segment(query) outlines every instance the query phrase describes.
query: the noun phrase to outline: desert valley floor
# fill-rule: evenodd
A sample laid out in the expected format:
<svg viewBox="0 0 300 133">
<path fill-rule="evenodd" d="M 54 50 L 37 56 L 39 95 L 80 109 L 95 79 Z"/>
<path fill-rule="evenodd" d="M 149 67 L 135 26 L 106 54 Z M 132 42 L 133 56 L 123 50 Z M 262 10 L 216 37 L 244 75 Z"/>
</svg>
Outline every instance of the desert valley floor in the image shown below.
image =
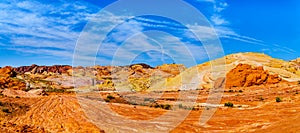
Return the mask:
<svg viewBox="0 0 300 133">
<path fill-rule="evenodd" d="M 153 68 L 144 64 L 121 67 L 106 67 L 98 66 L 87 68 L 80 67 L 74 68 L 67 66 L 33 66 L 15 68 L 5 67 L 0 69 L 0 109 L 0 132 L 118 132 L 140 132 L 144 131 L 151 132 L 300 132 L 300 69 L 300 61 L 296 60 L 287 62 L 282 60 L 275 59 L 263 54 L 251 53 L 241 53 L 226 56 L 224 65 L 219 59 L 211 62 L 226 66 L 224 77 L 220 74 L 212 75 L 208 62 L 195 67 L 189 68 L 175 64 L 164 65 Z M 213 88 L 221 88 L 221 97 L 219 102 L 212 104 L 207 103 L 208 98 L 211 94 Z M 191 88 L 179 89 L 184 83 L 180 82 L 180 78 L 195 79 L 199 83 L 195 89 Z M 208 110 L 215 110 L 211 118 L 204 124 L 200 124 L 201 114 Z M 194 72 L 196 68 L 200 72 L 197 79 Z M 125 80 L 121 75 L 128 75 Z M 74 80 L 76 88 L 72 87 Z M 87 77 L 94 77 L 95 81 Z M 92 73 L 97 72 L 96 76 Z"/>
</svg>

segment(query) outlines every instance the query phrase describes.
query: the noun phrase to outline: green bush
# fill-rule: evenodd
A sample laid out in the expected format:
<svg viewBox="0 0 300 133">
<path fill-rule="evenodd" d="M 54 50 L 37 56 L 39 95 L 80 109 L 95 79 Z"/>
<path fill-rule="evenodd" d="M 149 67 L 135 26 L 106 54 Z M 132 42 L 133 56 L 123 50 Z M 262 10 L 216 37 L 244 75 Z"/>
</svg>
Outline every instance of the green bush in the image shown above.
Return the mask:
<svg viewBox="0 0 300 133">
<path fill-rule="evenodd" d="M 276 102 L 282 102 L 282 99 L 280 97 L 276 97 Z"/>
<path fill-rule="evenodd" d="M 108 94 L 107 99 L 111 100 L 116 98 L 115 97 L 111 95 L 109 95 Z"/>
<path fill-rule="evenodd" d="M 224 104 L 224 106 L 229 107 L 233 107 L 233 103 L 229 102 L 228 102 Z"/>
</svg>

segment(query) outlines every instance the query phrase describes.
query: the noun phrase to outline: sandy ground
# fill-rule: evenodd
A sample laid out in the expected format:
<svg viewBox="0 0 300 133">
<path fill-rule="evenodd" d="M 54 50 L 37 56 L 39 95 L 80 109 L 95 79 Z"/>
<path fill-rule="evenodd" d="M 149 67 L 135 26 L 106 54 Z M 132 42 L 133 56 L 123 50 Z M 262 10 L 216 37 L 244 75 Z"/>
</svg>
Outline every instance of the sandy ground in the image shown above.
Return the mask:
<svg viewBox="0 0 300 133">
<path fill-rule="evenodd" d="M 157 100 L 158 103 L 167 103 L 174 106 L 171 110 L 138 105 L 134 105 L 119 103 L 106 103 L 98 96 L 99 92 L 80 94 L 64 94 L 58 93 L 47 96 L 33 97 L 24 97 L 16 98 L 14 97 L 0 96 L 1 105 L 1 109 L 7 108 L 9 113 L 1 112 L 0 131 L 5 132 L 85 132 L 112 132 L 146 132 L 144 131 L 153 132 L 300 132 L 300 93 L 300 86 L 296 84 L 284 83 L 275 85 L 261 86 L 242 88 L 236 88 L 231 91 L 225 89 L 221 103 L 215 107 L 216 111 L 212 117 L 204 125 L 200 125 L 199 120 L 203 110 L 215 109 L 205 104 L 208 94 L 208 90 L 198 90 L 178 92 L 165 92 L 164 94 L 156 93 L 140 94 L 128 93 L 119 95 L 126 95 L 128 99 L 133 97 L 142 99 L 151 97 Z M 179 103 L 187 103 L 192 102 L 188 99 L 180 99 L 177 93 L 198 95 L 197 102 L 195 105 L 204 105 L 194 110 L 190 110 L 174 107 Z M 222 106 L 226 102 L 233 102 L 234 108 Z M 283 102 L 276 102 L 276 97 L 280 97 Z"/>
</svg>

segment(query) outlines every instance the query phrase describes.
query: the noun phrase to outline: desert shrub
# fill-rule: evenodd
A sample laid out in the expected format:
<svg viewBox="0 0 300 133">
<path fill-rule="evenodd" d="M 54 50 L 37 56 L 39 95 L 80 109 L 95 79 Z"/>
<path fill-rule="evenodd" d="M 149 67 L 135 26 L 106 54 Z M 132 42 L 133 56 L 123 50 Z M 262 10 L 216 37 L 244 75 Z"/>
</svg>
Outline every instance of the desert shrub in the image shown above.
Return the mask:
<svg viewBox="0 0 300 133">
<path fill-rule="evenodd" d="M 25 88 L 25 90 L 23 91 L 27 92 L 31 90 L 31 88 Z"/>
<path fill-rule="evenodd" d="M 165 110 L 170 110 L 172 106 L 168 104 L 160 104 L 156 103 L 153 105 L 153 104 L 149 106 L 151 107 L 158 108 L 167 109 Z"/>
<path fill-rule="evenodd" d="M 110 102 L 110 99 L 107 98 L 103 100 L 106 102 Z"/>
<path fill-rule="evenodd" d="M 171 105 L 167 104 L 165 104 L 164 106 L 163 104 L 163 109 L 170 110 L 171 109 Z"/>
<path fill-rule="evenodd" d="M 233 90 L 229 90 L 229 92 L 235 92 Z"/>
<path fill-rule="evenodd" d="M 239 90 L 240 93 L 244 92 L 242 91 L 244 90 Z"/>
<path fill-rule="evenodd" d="M 16 98 L 20 98 L 20 96 L 16 96 Z"/>
<path fill-rule="evenodd" d="M 233 107 L 233 103 L 229 102 L 228 102 L 224 104 L 224 106 L 229 107 Z"/>
<path fill-rule="evenodd" d="M 183 105 L 181 104 L 178 105 L 179 108 L 183 108 Z"/>
<path fill-rule="evenodd" d="M 138 104 L 141 106 L 147 106 L 147 104 L 143 103 Z"/>
<path fill-rule="evenodd" d="M 154 106 L 155 108 L 159 108 L 161 106 L 159 104 L 155 104 Z"/>
<path fill-rule="evenodd" d="M 187 106 L 183 106 L 181 103 L 180 105 L 179 103 L 178 108 L 186 110 L 200 110 L 195 107 Z"/>
<path fill-rule="evenodd" d="M 9 109 L 5 108 L 2 108 L 2 112 L 9 113 L 10 113 Z"/>
<path fill-rule="evenodd" d="M 199 108 L 197 107 L 193 107 L 192 110 L 199 110 Z M 209 110 L 209 107 L 207 107 L 206 110 Z"/>
<path fill-rule="evenodd" d="M 260 101 L 264 101 L 264 99 L 261 95 L 259 98 Z"/>
<path fill-rule="evenodd" d="M 144 98 L 144 101 L 150 101 L 150 98 Z"/>
<path fill-rule="evenodd" d="M 0 106 L 3 106 L 4 105 L 0 100 Z"/>
<path fill-rule="evenodd" d="M 276 102 L 282 102 L 282 99 L 280 97 L 276 97 Z"/>
<path fill-rule="evenodd" d="M 186 110 L 193 110 L 194 107 L 185 107 Z"/>
<path fill-rule="evenodd" d="M 58 89 L 54 88 L 52 89 L 46 89 L 45 92 L 53 92 L 60 93 L 64 93 L 66 91 L 63 89 Z"/>
<path fill-rule="evenodd" d="M 115 97 L 111 95 L 109 95 L 108 94 L 107 99 L 111 100 L 116 98 Z"/>
<path fill-rule="evenodd" d="M 130 101 L 132 102 L 129 102 L 129 104 L 134 105 L 138 105 L 138 103 L 134 102 Z"/>
<path fill-rule="evenodd" d="M 144 101 L 155 102 L 155 100 L 151 98 L 144 98 Z"/>
</svg>

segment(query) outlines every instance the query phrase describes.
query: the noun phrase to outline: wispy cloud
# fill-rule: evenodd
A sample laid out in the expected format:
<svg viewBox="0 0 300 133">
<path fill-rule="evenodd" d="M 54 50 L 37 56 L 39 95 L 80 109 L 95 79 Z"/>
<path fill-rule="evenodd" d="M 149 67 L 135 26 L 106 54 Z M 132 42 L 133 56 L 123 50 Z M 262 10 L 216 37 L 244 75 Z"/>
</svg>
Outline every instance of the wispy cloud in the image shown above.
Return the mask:
<svg viewBox="0 0 300 133">
<path fill-rule="evenodd" d="M 198 2 L 204 2 L 215 3 L 215 0 L 195 0 Z"/>
<path fill-rule="evenodd" d="M 208 16 L 214 27 L 214 29 L 220 38 L 224 38 L 234 40 L 243 42 L 251 44 L 262 45 L 262 46 L 271 45 L 267 43 L 259 39 L 258 39 L 237 33 L 235 30 L 230 27 L 230 21 L 226 20 L 227 19 L 223 17 L 223 11 L 230 7 L 230 5 L 226 2 L 223 0 L 196 0 L 199 2 L 210 2 L 213 6 L 213 14 L 210 16 Z M 207 33 L 207 38 L 208 37 L 211 35 L 204 31 L 208 31 L 206 27 L 199 27 L 199 32 L 201 31 L 202 33 Z"/>
<path fill-rule="evenodd" d="M 230 23 L 219 15 L 213 14 L 215 15 L 211 16 L 211 18 L 210 18 L 212 22 L 216 25 L 226 25 Z"/>
<path fill-rule="evenodd" d="M 225 25 L 229 24 L 229 20 L 228 22 L 222 15 L 222 11 L 226 9 L 229 5 L 224 1 L 216 0 L 212 0 L 210 1 L 213 5 L 213 15 L 210 16 L 210 20 L 212 21 L 214 25 Z"/>
<path fill-rule="evenodd" d="M 261 51 L 264 52 L 268 53 L 270 54 L 279 52 L 288 54 L 292 55 L 296 53 L 296 51 L 290 48 L 282 46 L 283 45 L 273 44 L 272 43 L 272 48 L 267 47 L 269 48 L 262 48 Z"/>
<path fill-rule="evenodd" d="M 0 43 L 1 49 L 6 49 L 24 53 L 42 56 L 49 56 L 61 58 L 61 57 L 71 59 L 74 57 L 80 60 L 77 65 L 94 65 L 89 62 L 95 61 L 98 49 L 100 50 L 97 60 L 104 64 L 109 64 L 113 57 L 119 65 L 128 63 L 133 58 L 146 51 L 159 51 L 175 59 L 180 63 L 191 63 L 186 61 L 193 57 L 197 60 L 203 60 L 207 58 L 207 54 L 204 47 L 200 44 L 195 44 L 196 37 L 187 28 L 194 29 L 195 33 L 200 37 L 200 40 L 207 40 L 214 39 L 216 34 L 221 38 L 226 38 L 252 44 L 266 45 L 264 41 L 251 37 L 237 33 L 234 29 L 230 27 L 230 22 L 222 16 L 223 11 L 230 7 L 225 1 L 213 0 L 196 0 L 199 2 L 211 3 L 213 13 L 209 16 L 207 16 L 212 23 L 212 27 L 200 25 L 187 25 L 185 27 L 178 23 L 161 19 L 153 19 L 145 17 L 122 16 L 107 12 L 95 15 L 99 11 L 100 7 L 81 1 L 70 2 L 70 1 L 59 0 L 55 2 L 43 3 L 39 1 L 22 1 L 12 2 L 5 0 L 0 2 Z M 159 33 L 142 33 L 145 28 L 162 29 L 175 33 L 179 36 Z M 88 27 L 91 32 L 81 31 L 86 23 L 91 20 L 98 23 L 94 26 Z M 99 43 L 100 37 L 110 40 L 106 44 L 102 44 L 98 48 Z M 76 41 L 81 35 L 84 40 L 81 40 L 83 45 L 76 46 Z M 147 53 L 148 57 L 156 60 L 160 55 L 151 54 Z M 99 34 L 99 32 L 114 29 L 109 35 L 104 34 Z M 222 50 L 209 44 L 208 49 L 218 51 Z M 81 49 L 77 56 L 73 56 L 74 48 Z M 294 52 L 292 49 L 284 48 L 287 52 Z M 128 17 L 133 19 L 129 21 L 125 21 Z"/>
<path fill-rule="evenodd" d="M 0 33 L 0 37 L 4 37 L 8 39 L 0 41 L 3 46 L 4 44 L 7 49 L 19 51 L 25 53 L 39 54 L 40 56 L 45 55 L 60 56 L 64 56 L 69 57 L 73 50 L 76 43 L 77 38 L 80 32 L 76 26 L 82 27 L 81 24 L 86 22 L 92 15 L 96 11 L 96 7 L 92 7 L 82 2 L 77 2 L 57 1 L 49 4 L 41 3 L 38 1 L 24 1 L 12 2 L 4 0 L 0 2 L 0 27 L 1 25 Z M 64 49 L 62 50 L 54 50 L 56 49 Z M 49 48 L 54 48 L 50 51 Z"/>
</svg>

